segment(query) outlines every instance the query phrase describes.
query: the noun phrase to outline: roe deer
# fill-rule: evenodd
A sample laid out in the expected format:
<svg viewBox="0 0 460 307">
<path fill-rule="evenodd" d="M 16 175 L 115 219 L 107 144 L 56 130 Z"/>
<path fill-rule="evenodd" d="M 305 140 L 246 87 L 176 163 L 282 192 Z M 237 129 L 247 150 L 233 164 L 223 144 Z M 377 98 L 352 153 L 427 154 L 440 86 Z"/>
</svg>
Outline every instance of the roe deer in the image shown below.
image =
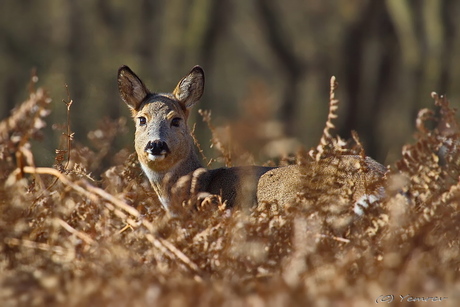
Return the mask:
<svg viewBox="0 0 460 307">
<path fill-rule="evenodd" d="M 287 205 L 295 201 L 297 193 L 302 185 L 303 170 L 301 166 L 270 167 L 252 166 L 225 168 L 209 170 L 203 168 L 196 153 L 194 143 L 187 124 L 190 108 L 200 100 L 204 90 L 204 72 L 201 67 L 195 66 L 188 75 L 181 79 L 172 93 L 154 93 L 149 91 L 144 84 L 128 66 L 122 66 L 118 72 L 118 84 L 121 97 L 131 110 L 136 125 L 135 140 L 135 148 L 141 166 L 165 209 L 170 212 L 172 199 L 176 200 L 179 193 L 175 190 L 175 186 L 186 178 L 191 183 L 190 193 L 199 193 L 204 192 L 220 195 L 229 206 L 243 202 L 277 202 L 281 205 Z M 345 177 L 350 178 L 355 192 L 353 198 L 356 202 L 367 193 L 366 182 L 374 182 L 384 175 L 387 169 L 367 156 L 364 160 L 359 156 L 345 155 L 331 159 L 332 164 L 340 163 L 345 170 Z M 334 172 L 333 168 L 316 168 L 315 172 L 327 176 Z M 369 172 L 357 174 L 356 169 L 360 167 L 360 161 L 365 164 Z M 179 201 L 187 200 L 190 195 L 184 195 Z"/>
</svg>

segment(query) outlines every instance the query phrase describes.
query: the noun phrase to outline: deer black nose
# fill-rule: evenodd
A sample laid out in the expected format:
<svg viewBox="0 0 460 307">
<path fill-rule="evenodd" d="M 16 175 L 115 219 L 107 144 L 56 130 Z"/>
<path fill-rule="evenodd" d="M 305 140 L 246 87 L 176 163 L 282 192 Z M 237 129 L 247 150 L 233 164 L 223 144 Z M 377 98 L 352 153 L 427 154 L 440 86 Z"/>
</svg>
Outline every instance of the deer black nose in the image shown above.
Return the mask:
<svg viewBox="0 0 460 307">
<path fill-rule="evenodd" d="M 169 153 L 169 149 L 167 144 L 166 143 L 166 142 L 160 140 L 156 140 L 154 141 L 149 141 L 146 146 L 144 150 L 149 153 L 153 155 L 163 155 Z"/>
</svg>

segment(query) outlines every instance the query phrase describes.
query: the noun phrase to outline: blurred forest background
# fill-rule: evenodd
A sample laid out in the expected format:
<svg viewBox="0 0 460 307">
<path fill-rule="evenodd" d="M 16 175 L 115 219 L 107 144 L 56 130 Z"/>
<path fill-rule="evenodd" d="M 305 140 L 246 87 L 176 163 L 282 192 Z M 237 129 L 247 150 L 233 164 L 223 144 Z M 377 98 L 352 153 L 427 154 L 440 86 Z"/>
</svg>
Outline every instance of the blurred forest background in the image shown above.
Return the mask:
<svg viewBox="0 0 460 307">
<path fill-rule="evenodd" d="M 400 157 L 401 145 L 411 141 L 415 128 L 415 119 L 419 109 L 434 105 L 429 93 L 447 94 L 454 107 L 460 99 L 460 32 L 460 0 L 409 0 L 248 0 L 242 1 L 220 0 L 149 0 L 127 1 L 118 0 L 42 1 L 3 0 L 0 12 L 0 119 L 6 118 L 13 107 L 27 98 L 27 86 L 32 70 L 36 69 L 40 85 L 46 88 L 53 100 L 53 112 L 48 121 L 48 126 L 65 123 L 67 94 L 65 84 L 69 85 L 70 97 L 73 101 L 71 117 L 76 140 L 85 144 L 89 131 L 101 128 L 101 120 L 107 117 L 114 119 L 131 116 L 119 97 L 116 80 L 117 69 L 124 64 L 129 65 L 144 81 L 151 90 L 164 92 L 172 90 L 181 77 L 197 64 L 203 66 L 207 78 L 204 98 L 192 114 L 192 121 L 197 121 L 197 133 L 203 146 L 209 143 L 209 134 L 196 112 L 199 108 L 212 110 L 214 125 L 245 122 L 250 130 L 252 121 L 265 120 L 272 136 L 290 142 L 280 142 L 282 150 L 295 152 L 298 143 L 310 148 L 318 143 L 327 116 L 330 77 L 335 74 L 340 85 L 337 93 L 341 103 L 337 128 L 340 136 L 349 138 L 351 130 L 356 130 L 364 144 L 367 153 L 382 163 L 391 163 Z M 55 137 L 47 137 L 37 148 L 45 164 L 52 164 L 60 133 L 54 130 Z M 263 144 L 253 144 L 249 138 L 245 143 L 258 159 L 268 157 L 273 147 L 266 147 L 265 153 L 256 153 Z M 117 137 L 115 146 L 133 148 L 133 135 L 128 132 Z M 134 126 L 128 121 L 129 130 Z"/>
</svg>

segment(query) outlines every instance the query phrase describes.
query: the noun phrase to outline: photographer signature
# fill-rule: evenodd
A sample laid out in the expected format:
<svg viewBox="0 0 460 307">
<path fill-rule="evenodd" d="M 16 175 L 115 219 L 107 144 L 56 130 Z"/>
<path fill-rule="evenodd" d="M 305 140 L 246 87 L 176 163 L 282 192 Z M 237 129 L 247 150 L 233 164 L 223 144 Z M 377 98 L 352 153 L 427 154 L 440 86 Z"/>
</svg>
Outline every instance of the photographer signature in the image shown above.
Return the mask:
<svg viewBox="0 0 460 307">
<path fill-rule="evenodd" d="M 399 295 L 399 300 L 401 302 L 438 302 L 449 299 L 447 298 L 449 297 L 435 296 L 431 296 L 427 297 L 421 296 L 413 296 L 409 294 L 406 295 Z M 395 295 L 391 294 L 386 294 L 388 295 L 380 295 L 380 296 L 376 298 L 375 302 L 378 303 L 391 303 L 396 299 L 394 298 L 398 299 Z"/>
</svg>

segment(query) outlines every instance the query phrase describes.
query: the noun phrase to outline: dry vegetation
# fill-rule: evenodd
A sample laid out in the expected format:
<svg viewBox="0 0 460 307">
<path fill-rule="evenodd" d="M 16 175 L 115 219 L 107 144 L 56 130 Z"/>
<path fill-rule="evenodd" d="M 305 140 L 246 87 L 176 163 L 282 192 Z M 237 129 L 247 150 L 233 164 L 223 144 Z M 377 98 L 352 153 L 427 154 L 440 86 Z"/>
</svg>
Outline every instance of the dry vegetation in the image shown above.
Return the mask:
<svg viewBox="0 0 460 307">
<path fill-rule="evenodd" d="M 459 245 L 460 161 L 459 142 L 460 132 L 454 111 L 445 98 L 434 94 L 435 110 L 421 110 L 416 123 L 416 142 L 402 148 L 402 159 L 390 168 L 386 178 L 386 197 L 382 201 L 371 199 L 361 204 L 362 215 L 356 215 L 349 195 L 337 195 L 337 185 L 342 185 L 340 165 L 330 164 L 331 159 L 345 153 L 364 154 L 356 133 L 352 144 L 331 135 L 337 104 L 331 89 L 330 112 L 320 145 L 309 152 L 299 152 L 296 157 L 280 159 L 281 163 L 298 163 L 308 165 L 314 170 L 305 174 L 305 189 L 299 192 L 298 203 L 288 208 L 266 203 L 252 209 L 242 208 L 226 209 L 217 197 L 205 199 L 202 203 L 190 202 L 179 217 L 172 219 L 162 210 L 142 174 L 134 154 L 124 150 L 114 155 L 110 169 L 100 170 L 101 161 L 108 158 L 111 141 L 124 130 L 125 121 L 106 121 L 88 136 L 95 144 L 93 149 L 74 145 L 69 123 L 64 125 L 63 145 L 56 153 L 56 162 L 53 168 L 35 167 L 30 141 L 40 137 L 50 100 L 42 89 L 32 90 L 28 99 L 0 124 L 0 300 L 3 306 L 217 306 L 305 306 L 312 305 L 369 306 L 383 295 L 394 295 L 394 302 L 400 302 L 399 295 L 449 297 L 438 306 L 456 306 L 460 298 Z M 242 163 L 242 157 L 253 160 L 248 153 L 231 153 L 230 148 L 239 148 L 236 138 L 230 143 L 219 137 L 219 129 L 210 125 L 210 113 L 201 113 L 213 130 L 213 144 L 227 163 Z M 330 185 L 315 185 L 324 167 L 337 167 L 337 176 L 328 180 Z M 254 142 L 263 145 L 271 142 L 254 134 Z M 252 120 L 253 127 L 263 127 L 266 123 Z M 238 128 L 248 132 L 248 125 L 243 123 Z M 72 105 L 70 98 L 66 103 L 69 113 Z"/>
</svg>

